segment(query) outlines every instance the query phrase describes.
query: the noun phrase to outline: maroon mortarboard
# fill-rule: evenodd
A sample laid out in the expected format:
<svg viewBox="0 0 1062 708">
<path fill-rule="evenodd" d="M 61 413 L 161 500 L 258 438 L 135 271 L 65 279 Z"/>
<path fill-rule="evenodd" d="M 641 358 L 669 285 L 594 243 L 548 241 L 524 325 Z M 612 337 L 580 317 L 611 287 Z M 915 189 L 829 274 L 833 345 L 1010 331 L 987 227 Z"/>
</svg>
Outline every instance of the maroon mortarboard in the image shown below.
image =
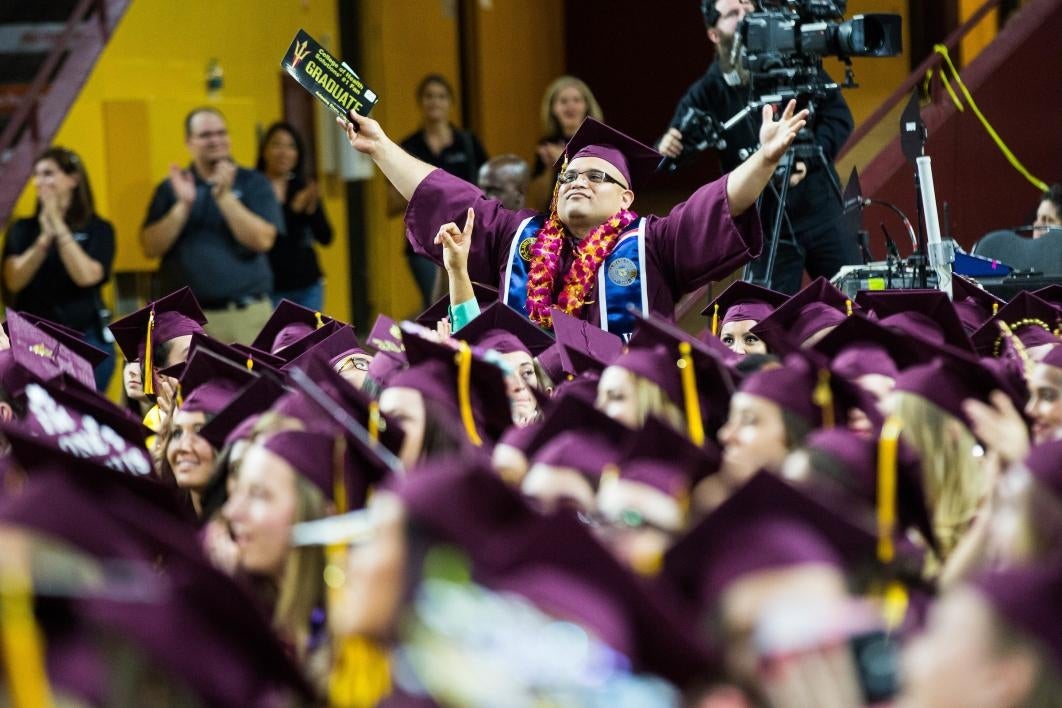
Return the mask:
<svg viewBox="0 0 1062 708">
<path fill-rule="evenodd" d="M 877 544 L 875 534 L 833 508 L 798 490 L 769 472 L 759 472 L 674 545 L 664 557 L 664 573 L 682 594 L 692 601 L 711 607 L 727 587 L 747 574 L 811 563 L 832 565 L 842 569 L 856 569 L 874 562 Z"/>
<path fill-rule="evenodd" d="M 632 189 L 644 187 L 649 180 L 663 156 L 654 149 L 588 116 L 569 140 L 555 167 L 559 168 L 580 157 L 595 157 L 603 160 L 613 166 L 622 176 L 626 182 L 626 186 Z"/>
<path fill-rule="evenodd" d="M 717 471 L 721 458 L 721 452 L 714 441 L 706 440 L 703 447 L 698 447 L 674 430 L 672 426 L 651 415 L 623 452 L 622 458 L 618 463 L 619 479 L 647 485 L 677 499 L 687 498 L 696 482 Z"/>
<path fill-rule="evenodd" d="M 10 402 L 20 397 L 27 385 L 34 380 L 34 376 L 17 362 L 10 349 L 0 350 L 0 388 Z"/>
<path fill-rule="evenodd" d="M 364 503 L 366 489 L 352 489 L 352 480 L 346 476 L 345 454 L 345 440 L 340 434 L 313 430 L 285 430 L 269 434 L 258 440 L 262 447 L 283 459 L 324 494 L 325 498 L 334 501 L 341 495 L 345 495 L 346 502 L 353 508 L 360 506 Z"/>
<path fill-rule="evenodd" d="M 945 343 L 958 348 L 972 351 L 972 345 L 950 299 L 943 291 L 932 289 L 926 290 L 917 289 L 913 290 L 860 291 L 854 302 L 887 327 L 894 328 L 916 337 L 936 344 Z"/>
<path fill-rule="evenodd" d="M 250 432 L 250 427 L 259 415 L 267 411 L 285 392 L 285 388 L 271 377 L 259 377 L 249 383 L 225 406 L 221 409 L 200 429 L 199 434 L 218 450 L 222 449 L 238 436 L 237 432 L 241 430 L 245 434 Z"/>
<path fill-rule="evenodd" d="M 12 355 L 16 362 L 40 380 L 46 380 L 59 374 L 65 372 L 94 388 L 95 384 L 92 365 L 75 350 L 69 347 L 66 342 L 34 325 L 13 310 L 8 310 L 7 319 Z"/>
<path fill-rule="evenodd" d="M 731 284 L 701 311 L 701 315 L 709 317 L 710 322 L 709 327 L 712 335 L 718 336 L 722 325 L 734 321 L 761 321 L 789 299 L 788 295 L 744 281 L 739 280 Z"/>
<path fill-rule="evenodd" d="M 255 352 L 222 343 L 220 340 L 215 339 L 204 333 L 195 333 L 192 337 L 189 347 L 188 354 L 189 359 L 200 349 L 208 351 L 233 364 L 254 371 L 257 364 L 257 373 L 268 372 L 276 377 L 280 375 L 278 367 L 274 366 L 273 361 L 277 358 L 270 355 L 260 356 Z M 183 361 L 160 370 L 159 373 L 177 379 L 181 378 L 189 361 Z"/>
<path fill-rule="evenodd" d="M 403 355 L 405 350 L 403 342 L 402 331 L 398 323 L 384 314 L 379 314 L 364 343 L 376 351 Z"/>
<path fill-rule="evenodd" d="M 952 300 L 957 314 L 967 333 L 972 333 L 978 329 L 1002 307 L 1006 304 L 1006 301 L 990 293 L 975 282 L 962 276 L 955 274 L 952 281 Z"/>
<path fill-rule="evenodd" d="M 500 353 L 510 353 L 514 351 L 524 351 L 535 357 L 555 342 L 553 337 L 533 324 L 506 304 L 501 302 L 494 302 L 485 309 L 474 319 L 453 335 L 457 339 L 465 341 L 482 349 L 492 349 Z"/>
<path fill-rule="evenodd" d="M 831 478 L 833 488 L 849 500 L 854 499 L 867 505 L 868 510 L 876 510 L 878 503 L 880 446 L 879 441 L 867 438 L 849 430 L 834 428 L 811 431 L 804 443 L 805 449 L 818 451 L 834 461 L 837 468 L 818 471 Z M 899 525 L 896 531 L 902 534 L 905 528 L 917 528 L 924 539 L 933 547 L 938 547 L 924 492 L 920 459 L 915 452 L 900 440 L 897 446 L 895 488 L 896 515 Z"/>
<path fill-rule="evenodd" d="M 973 356 L 966 357 L 941 355 L 926 364 L 911 367 L 901 372 L 896 379 L 895 391 L 912 393 L 920 396 L 972 428 L 972 424 L 963 410 L 963 402 L 968 399 L 975 399 L 987 404 L 991 392 L 998 389 L 1011 396 L 1011 388 L 1001 381 L 995 372 L 983 365 Z M 1019 411 L 1023 408 L 1023 401 L 1014 401 Z"/>
<path fill-rule="evenodd" d="M 785 352 L 790 348 L 786 345 L 792 341 L 798 346 L 815 334 L 825 328 L 838 325 L 855 307 L 854 303 L 823 277 L 818 277 L 755 325 L 751 331 L 765 341 L 773 352 Z"/>
<path fill-rule="evenodd" d="M 562 467 L 574 469 L 590 479 L 595 486 L 604 471 L 618 462 L 621 456 L 622 439 L 610 438 L 593 430 L 565 431 L 552 438 L 533 453 L 530 460 L 531 466 L 540 464 L 555 467 Z"/>
<path fill-rule="evenodd" d="M 587 400 L 581 396 L 564 396 L 546 412 L 544 421 L 538 428 L 536 433 L 526 446 L 525 451 L 529 458 L 553 439 L 566 432 L 598 434 L 612 440 L 623 441 L 630 435 L 630 431 L 624 426 L 595 408 L 593 400 Z"/>
<path fill-rule="evenodd" d="M 202 412 L 211 415 L 216 414 L 228 405 L 246 385 L 260 376 L 245 367 L 229 361 L 205 349 L 199 349 L 189 360 L 179 381 L 180 409 L 186 412 Z"/>
<path fill-rule="evenodd" d="M 334 367 L 338 365 L 351 356 L 358 353 L 366 353 L 357 338 L 352 327 L 348 326 L 341 326 L 315 345 L 284 363 L 284 369 L 297 368 L 304 368 L 311 359 L 319 359 Z"/>
<path fill-rule="evenodd" d="M 285 365 L 285 360 L 279 357 L 245 344 L 239 343 L 233 343 L 228 346 L 233 350 L 238 352 L 244 357 L 252 362 L 252 370 L 256 364 L 262 364 L 273 369 L 278 370 Z"/>
<path fill-rule="evenodd" d="M 612 363 L 623 352 L 623 340 L 617 336 L 585 321 L 567 314 L 554 307 L 551 311 L 553 318 L 554 332 L 557 342 L 565 346 L 566 350 L 560 354 L 565 369 L 564 373 L 575 376 L 590 368 L 599 370 Z"/>
<path fill-rule="evenodd" d="M 1025 465 L 1037 481 L 1047 487 L 1055 496 L 1057 500 L 1062 501 L 1062 440 L 1056 440 L 1035 446 L 1031 448 L 1025 459 Z"/>
<path fill-rule="evenodd" d="M 449 293 L 447 293 L 414 318 L 415 322 L 433 330 L 440 319 L 449 318 L 449 311 L 452 304 Z M 485 309 L 492 304 L 499 301 L 499 294 L 496 288 L 473 281 L 472 285 L 474 296 L 481 309 Z"/>
<path fill-rule="evenodd" d="M 1062 285 L 1056 284 L 1052 284 L 1032 291 L 1032 294 L 1058 307 L 1062 307 Z"/>
<path fill-rule="evenodd" d="M 72 338 L 84 340 L 84 334 L 77 330 L 62 324 L 28 312 L 19 312 L 20 315 L 34 325 L 45 328 L 49 330 L 56 330 L 62 332 Z M 2 325 L 4 333 L 9 333 L 8 327 L 6 321 Z"/>
<path fill-rule="evenodd" d="M 287 362 L 291 361 L 317 346 L 326 339 L 337 331 L 349 325 L 336 320 L 329 319 L 320 327 L 295 340 L 277 352 L 277 356 Z"/>
<path fill-rule="evenodd" d="M 107 359 L 111 355 L 87 342 L 82 333 L 69 327 L 30 313 L 20 312 L 19 315 L 42 331 L 49 334 L 66 347 L 86 360 L 94 368 Z"/>
<path fill-rule="evenodd" d="M 895 378 L 899 370 L 927 361 L 933 357 L 933 350 L 912 341 L 907 335 L 888 330 L 879 322 L 872 321 L 859 312 L 849 317 L 814 345 L 813 349 L 830 359 L 830 368 L 843 376 L 854 379 L 867 374 L 878 374 Z"/>
<path fill-rule="evenodd" d="M 1052 662 L 1052 667 L 1042 667 L 1041 671 L 1052 673 L 1057 676 L 1062 672 L 1062 632 L 1058 631 L 1062 623 L 1062 604 L 1059 600 L 1062 595 L 1062 558 L 1057 553 L 1038 564 L 985 573 L 975 578 L 972 584 L 988 602 L 999 618 L 1030 640 L 1033 645 L 1042 646 L 1047 652 L 1047 659 Z"/>
<path fill-rule="evenodd" d="M 276 307 L 270 317 L 263 326 L 251 345 L 256 348 L 274 354 L 333 319 L 319 312 L 305 307 L 287 299 L 283 299 Z"/>
<path fill-rule="evenodd" d="M 208 321 L 189 287 L 184 287 L 165 296 L 130 314 L 110 324 L 109 328 L 127 361 L 138 361 L 144 356 L 149 336 L 152 346 L 156 347 L 176 337 L 204 332 L 203 326 Z"/>
<path fill-rule="evenodd" d="M 1027 291 L 1021 291 L 970 336 L 978 353 L 985 356 L 999 356 L 1003 353 L 1007 338 L 1000 324 L 1005 324 L 1012 334 L 1018 338 L 1025 347 L 1031 347 L 1048 344 L 1055 344 L 1060 341 L 1057 333 L 1062 322 L 1062 309 L 1057 307 Z"/>
<path fill-rule="evenodd" d="M 565 363 L 562 354 L 563 345 L 555 342 L 537 356 L 536 359 L 541 369 L 546 375 L 555 385 L 560 383 L 566 374 Z"/>
</svg>

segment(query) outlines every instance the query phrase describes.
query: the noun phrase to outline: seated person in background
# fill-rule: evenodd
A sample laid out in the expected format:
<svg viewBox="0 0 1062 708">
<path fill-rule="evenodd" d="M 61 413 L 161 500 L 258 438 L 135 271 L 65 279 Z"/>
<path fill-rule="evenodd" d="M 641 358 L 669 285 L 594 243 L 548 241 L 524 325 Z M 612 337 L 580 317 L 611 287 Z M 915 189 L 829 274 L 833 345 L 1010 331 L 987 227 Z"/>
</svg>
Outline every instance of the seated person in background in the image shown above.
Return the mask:
<svg viewBox="0 0 1062 708">
<path fill-rule="evenodd" d="M 1039 238 L 1050 233 L 1062 234 L 1062 183 L 1056 183 L 1042 194 L 1033 224 L 1034 228 L 1032 234 L 1032 238 Z"/>
</svg>

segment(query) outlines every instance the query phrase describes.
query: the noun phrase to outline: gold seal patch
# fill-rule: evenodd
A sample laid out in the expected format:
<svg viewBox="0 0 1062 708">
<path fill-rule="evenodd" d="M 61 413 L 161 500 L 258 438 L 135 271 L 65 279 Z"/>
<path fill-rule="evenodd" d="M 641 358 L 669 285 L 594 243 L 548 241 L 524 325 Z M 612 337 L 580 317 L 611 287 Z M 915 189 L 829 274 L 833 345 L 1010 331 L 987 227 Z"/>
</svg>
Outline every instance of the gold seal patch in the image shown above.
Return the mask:
<svg viewBox="0 0 1062 708">
<path fill-rule="evenodd" d="M 522 259 L 529 262 L 532 256 L 532 248 L 535 242 L 535 237 L 528 237 L 520 242 L 518 249 L 519 254 Z"/>
</svg>

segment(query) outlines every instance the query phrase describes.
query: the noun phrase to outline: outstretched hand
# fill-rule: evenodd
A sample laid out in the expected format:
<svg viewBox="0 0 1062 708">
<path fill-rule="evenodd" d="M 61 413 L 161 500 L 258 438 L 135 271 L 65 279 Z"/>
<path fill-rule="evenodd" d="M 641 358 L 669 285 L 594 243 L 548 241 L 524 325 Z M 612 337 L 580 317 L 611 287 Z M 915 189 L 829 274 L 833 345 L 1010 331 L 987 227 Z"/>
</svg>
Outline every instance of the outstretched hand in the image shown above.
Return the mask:
<svg viewBox="0 0 1062 708">
<path fill-rule="evenodd" d="M 357 114 L 351 110 L 346 118 L 337 116 L 336 121 L 339 126 L 343 128 L 350 144 L 354 149 L 371 157 L 382 142 L 386 139 L 386 135 L 377 121 Z"/>
<path fill-rule="evenodd" d="M 435 245 L 442 245 L 444 249 L 444 265 L 447 271 L 453 273 L 462 273 L 466 272 L 475 217 L 474 210 L 470 207 L 467 211 L 466 222 L 463 229 L 459 229 L 454 221 L 441 226 L 434 240 Z"/>
<path fill-rule="evenodd" d="M 763 119 L 760 131 L 760 142 L 764 157 L 771 163 L 778 163 L 795 139 L 798 132 L 805 126 L 809 111 L 805 109 L 796 113 L 796 100 L 790 100 L 778 120 L 774 120 L 774 109 L 771 105 L 764 106 L 762 113 Z"/>
</svg>

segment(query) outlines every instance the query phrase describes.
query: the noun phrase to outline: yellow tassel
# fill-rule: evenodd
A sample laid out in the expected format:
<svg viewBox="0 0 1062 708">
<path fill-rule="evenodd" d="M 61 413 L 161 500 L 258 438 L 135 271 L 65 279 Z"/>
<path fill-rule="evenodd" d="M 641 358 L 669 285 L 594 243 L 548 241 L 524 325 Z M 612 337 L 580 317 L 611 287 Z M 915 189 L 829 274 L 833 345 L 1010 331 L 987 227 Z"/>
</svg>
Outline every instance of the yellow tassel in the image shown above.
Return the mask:
<svg viewBox="0 0 1062 708">
<path fill-rule="evenodd" d="M 993 302 L 992 305 L 992 316 L 994 316 L 998 313 L 999 307 L 999 303 L 997 302 Z"/>
<path fill-rule="evenodd" d="M 711 321 L 711 332 L 713 336 L 718 336 L 719 332 L 719 304 L 717 303 L 713 306 L 713 311 Z"/>
<path fill-rule="evenodd" d="M 182 385 L 178 382 L 176 389 L 176 408 L 180 408 L 183 407 L 183 401 L 184 403 Z"/>
<path fill-rule="evenodd" d="M 15 708 L 51 705 L 51 697 L 45 665 L 45 654 L 42 637 L 34 616 L 31 578 L 24 568 L 8 570 L 0 580 L 0 640 L 2 657 L 11 704 Z"/>
<path fill-rule="evenodd" d="M 337 436 L 333 445 L 333 494 L 335 507 L 338 514 L 346 513 L 349 509 L 349 495 L 346 480 L 344 460 L 346 449 L 345 439 L 341 436 Z"/>
<path fill-rule="evenodd" d="M 890 416 L 884 423 L 879 439 L 877 477 L 877 507 L 878 537 L 877 555 L 881 562 L 888 563 L 893 560 L 895 553 L 893 538 L 896 521 L 898 445 L 903 422 L 896 416 Z"/>
<path fill-rule="evenodd" d="M 834 427 L 836 423 L 834 414 L 832 390 L 830 386 L 830 373 L 828 369 L 823 368 L 818 371 L 818 379 L 812 395 L 813 403 L 821 409 L 822 419 L 822 427 L 826 428 L 830 428 Z"/>
<path fill-rule="evenodd" d="M 689 438 L 697 446 L 703 446 L 705 436 L 696 383 L 696 379 L 690 344 L 684 341 L 679 344 L 680 359 L 677 363 L 681 378 Z"/>
<path fill-rule="evenodd" d="M 473 414 L 471 400 L 471 376 L 472 352 L 467 342 L 461 341 L 457 355 L 458 373 L 458 401 L 461 418 L 470 442 L 477 447 L 481 447 L 483 443 L 476 429 Z"/>
<path fill-rule="evenodd" d="M 321 328 L 324 324 L 323 320 L 322 313 L 318 311 L 315 311 L 314 314 L 316 322 L 315 330 Z"/>
<path fill-rule="evenodd" d="M 379 441 L 380 419 L 379 404 L 375 399 L 369 402 L 368 417 L 368 433 L 370 440 L 375 443 Z"/>
<path fill-rule="evenodd" d="M 153 382 L 153 367 L 152 363 L 153 353 L 152 338 L 155 319 L 155 313 L 153 308 L 149 314 L 143 366 L 144 372 L 143 392 L 147 395 L 154 395 L 155 393 Z"/>
<path fill-rule="evenodd" d="M 247 371 L 253 371 L 253 369 L 254 363 L 252 358 L 248 357 L 245 363 Z"/>
<path fill-rule="evenodd" d="M 846 316 L 851 316 L 853 313 L 853 304 L 850 299 L 846 299 L 845 304 Z"/>
<path fill-rule="evenodd" d="M 887 584 L 882 597 L 882 610 L 886 629 L 891 632 L 901 627 L 908 608 L 908 592 L 901 582 L 893 580 Z"/>
</svg>

